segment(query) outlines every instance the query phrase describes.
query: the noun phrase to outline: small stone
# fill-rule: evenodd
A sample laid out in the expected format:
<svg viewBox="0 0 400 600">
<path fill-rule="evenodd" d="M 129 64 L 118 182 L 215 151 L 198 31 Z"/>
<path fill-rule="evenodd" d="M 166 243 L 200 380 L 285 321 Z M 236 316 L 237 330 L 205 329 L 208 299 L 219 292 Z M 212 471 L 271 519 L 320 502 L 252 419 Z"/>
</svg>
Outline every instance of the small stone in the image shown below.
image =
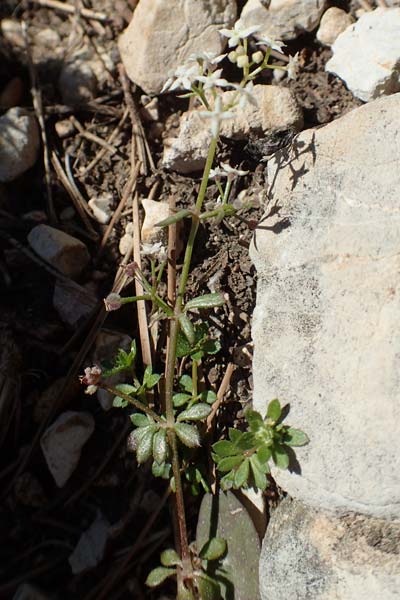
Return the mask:
<svg viewBox="0 0 400 600">
<path fill-rule="evenodd" d="M 112 214 L 111 206 L 113 202 L 113 197 L 111 193 L 104 193 L 96 198 L 89 200 L 88 204 L 92 211 L 94 217 L 98 222 L 102 224 L 106 224 L 110 221 Z"/>
<path fill-rule="evenodd" d="M 56 380 L 48 387 L 43 391 L 38 399 L 35 403 L 33 410 L 33 419 L 34 423 L 39 424 L 43 422 L 47 417 L 52 407 L 56 406 L 61 393 L 61 392 L 65 385 L 66 380 L 64 377 Z"/>
<path fill-rule="evenodd" d="M 56 268 L 62 273 L 72 278 L 78 277 L 89 263 L 90 259 L 89 253 L 85 245 L 79 240 L 62 231 L 47 225 L 42 224 L 33 228 L 28 236 L 29 243 L 33 250 L 44 260 Z"/>
<path fill-rule="evenodd" d="M 25 49 L 25 42 L 22 30 L 21 23 L 13 19 L 0 19 L 0 30 L 4 40 L 6 42 L 13 48 Z"/>
<path fill-rule="evenodd" d="M 387 600 L 398 600 L 400 585 L 400 558 L 399 553 L 400 523 L 351 514 L 338 519 L 328 512 L 312 509 L 287 497 L 280 504 L 278 508 L 272 511 L 260 558 L 260 587 L 262 600 L 278 599 L 283 600 Z"/>
<path fill-rule="evenodd" d="M 64 281 L 57 280 L 55 285 L 53 297 L 53 305 L 63 322 L 73 328 L 77 328 L 80 322 L 87 319 L 93 312 L 97 304 L 97 299 L 95 295 L 84 287 L 78 285 L 72 282 L 68 283 Z"/>
<path fill-rule="evenodd" d="M 235 0 L 201 0 L 167 0 L 141 0 L 134 12 L 131 23 L 119 39 L 119 48 L 123 64 L 130 79 L 150 95 L 158 94 L 173 71 L 179 66 L 184 64 L 192 54 L 204 51 L 222 53 L 227 41 L 218 33 L 219 29 L 232 26 L 236 17 L 237 10 Z"/>
<path fill-rule="evenodd" d="M 31 472 L 24 472 L 19 475 L 15 483 L 14 491 L 17 502 L 26 506 L 37 508 L 43 507 L 46 503 L 47 499 L 42 486 L 36 477 Z"/>
<path fill-rule="evenodd" d="M 121 238 L 119 244 L 119 251 L 122 256 L 125 256 L 132 246 L 134 230 L 134 227 L 132 222 L 128 222 L 126 226 L 124 235 Z"/>
<path fill-rule="evenodd" d="M 255 37 L 267 36 L 277 40 L 289 40 L 296 39 L 300 34 L 313 31 L 318 25 L 318 24 L 327 4 L 326 0 L 271 0 L 268 7 L 259 0 L 248 0 L 243 9 L 241 15 L 241 19 L 246 27 L 257 25 L 261 26 L 261 31 L 256 33 Z"/>
<path fill-rule="evenodd" d="M 82 449 L 84 445 L 93 433 L 95 426 L 94 420 L 91 414 L 86 412 L 81 412 L 67 411 L 59 416 L 57 420 L 47 429 L 41 439 L 41 447 L 49 469 L 58 487 L 63 487 L 77 467 L 81 454 Z"/>
<path fill-rule="evenodd" d="M 39 128 L 35 117 L 19 107 L 15 107 L 8 110 L 4 115 L 0 117 L 0 182 L 7 182 L 13 180 L 33 166 L 37 159 L 40 145 Z"/>
<path fill-rule="evenodd" d="M 353 24 L 353 19 L 350 14 L 339 8 L 335 7 L 330 7 L 323 15 L 321 19 L 319 28 L 316 35 L 317 39 L 324 45 L 331 46 L 340 34 Z"/>
<path fill-rule="evenodd" d="M 400 8 L 378 8 L 373 11 L 366 13 L 355 23 L 338 36 L 332 47 L 333 56 L 326 64 L 326 70 L 340 77 L 355 97 L 367 102 L 384 95 L 392 94 L 400 90 Z"/>
<path fill-rule="evenodd" d="M 64 104 L 72 106 L 85 104 L 91 101 L 95 96 L 97 88 L 97 80 L 90 62 L 76 58 L 70 60 L 63 65 L 58 83 Z"/>
<path fill-rule="evenodd" d="M 159 110 L 159 104 L 157 96 L 152 99 L 146 96 L 142 96 L 143 107 L 140 111 L 143 118 L 148 122 L 156 122 L 160 119 Z"/>
<path fill-rule="evenodd" d="M 110 525 L 103 515 L 99 514 L 96 519 L 86 531 L 81 536 L 73 552 L 69 557 L 68 561 L 71 567 L 72 573 L 75 575 L 84 573 L 98 565 L 104 558 Z"/>
<path fill-rule="evenodd" d="M 68 119 L 64 119 L 59 121 L 55 124 L 55 129 L 58 136 L 62 139 L 66 138 L 70 136 L 75 133 L 75 128 L 72 122 Z"/>
<path fill-rule="evenodd" d="M 21 102 L 23 97 L 24 87 L 23 81 L 18 77 L 14 77 L 4 86 L 0 94 L 0 107 L 7 109 L 18 106 Z"/>
<path fill-rule="evenodd" d="M 142 199 L 142 205 L 145 211 L 145 215 L 141 231 L 141 238 L 143 243 L 150 244 L 158 242 L 164 242 L 166 237 L 166 228 L 156 227 L 156 224 L 170 216 L 170 214 L 168 202 L 163 202 L 146 199 Z"/>
</svg>

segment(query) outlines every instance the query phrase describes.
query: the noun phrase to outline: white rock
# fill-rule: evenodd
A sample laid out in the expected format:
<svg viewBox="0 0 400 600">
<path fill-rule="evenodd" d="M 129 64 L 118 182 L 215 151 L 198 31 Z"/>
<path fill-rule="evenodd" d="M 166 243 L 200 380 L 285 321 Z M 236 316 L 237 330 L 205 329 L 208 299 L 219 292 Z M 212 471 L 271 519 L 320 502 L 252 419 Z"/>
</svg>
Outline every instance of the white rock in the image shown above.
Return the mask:
<svg viewBox="0 0 400 600">
<path fill-rule="evenodd" d="M 379 8 L 364 15 L 354 24 L 339 35 L 332 47 L 333 56 L 326 64 L 326 70 L 339 76 L 354 95 L 364 101 L 369 101 L 383 95 L 387 95 L 400 91 L 400 8 Z"/>
<path fill-rule="evenodd" d="M 178 66 L 183 65 L 192 54 L 204 51 L 222 53 L 227 40 L 218 34 L 218 29 L 231 26 L 236 18 L 236 2 L 232 0 L 201 0 L 167 0 L 141 0 L 134 13 L 131 23 L 119 39 L 119 47 L 122 61 L 130 79 L 137 84 L 148 94 L 158 94 L 170 75 Z"/>
<path fill-rule="evenodd" d="M 69 277 L 74 278 L 80 275 L 89 262 L 90 256 L 86 246 L 79 240 L 62 231 L 47 225 L 42 224 L 33 228 L 28 236 L 29 243 L 33 250 L 44 260 Z"/>
<path fill-rule="evenodd" d="M 83 104 L 91 101 L 95 96 L 97 88 L 97 80 L 92 65 L 89 61 L 73 58 L 63 64 L 59 79 L 58 86 L 61 93 L 64 104 L 72 106 Z"/>
<path fill-rule="evenodd" d="M 47 429 L 41 439 L 41 447 L 49 469 L 58 487 L 63 487 L 77 467 L 81 454 L 82 448 L 92 434 L 95 426 L 94 420 L 91 414 L 86 412 L 81 412 L 67 411 L 59 416 L 57 420 Z"/>
<path fill-rule="evenodd" d="M 399 599 L 400 579 L 400 559 L 399 555 L 400 521 L 389 523 L 385 520 L 353 515 L 337 518 L 323 511 L 313 510 L 300 503 L 286 498 L 272 513 L 263 545 L 260 560 L 260 587 L 262 600 L 270 600 L 274 598 L 281 600 L 393 600 Z"/>
<path fill-rule="evenodd" d="M 76 547 L 68 559 L 73 575 L 83 573 L 97 566 L 103 560 L 106 547 L 110 525 L 106 519 L 100 513 L 96 519 L 86 531 L 81 536 Z"/>
<path fill-rule="evenodd" d="M 106 192 L 100 195 L 96 198 L 89 200 L 88 204 L 92 211 L 94 217 L 98 222 L 102 224 L 106 224 L 110 221 L 112 214 L 111 206 L 113 202 L 113 197 L 111 193 Z"/>
<path fill-rule="evenodd" d="M 275 397 L 290 405 L 288 423 L 305 431 L 311 439 L 310 445 L 295 450 L 302 473 L 273 470 L 277 483 L 292 496 L 312 505 L 340 512 L 352 510 L 378 517 L 400 517 L 400 472 L 398 468 L 400 405 L 398 399 L 400 333 L 398 326 L 400 317 L 399 250 L 400 228 L 400 159 L 398 151 L 400 134 L 400 93 L 354 110 L 325 127 L 299 133 L 289 154 L 280 153 L 268 163 L 269 206 L 280 206 L 279 212 L 262 220 L 250 252 L 258 272 L 258 296 L 253 321 L 254 357 L 254 408 L 265 414 L 267 402 Z"/>
<path fill-rule="evenodd" d="M 132 222 L 128 222 L 126 226 L 124 235 L 122 235 L 119 244 L 119 251 L 124 257 L 131 247 L 132 247 L 134 231 L 134 227 Z"/>
<path fill-rule="evenodd" d="M 96 297 L 84 287 L 80 286 L 76 284 L 72 285 L 63 281 L 57 280 L 54 288 L 53 301 L 53 305 L 63 322 L 73 328 L 77 327 L 81 321 L 87 319 L 96 307 L 97 301 Z"/>
<path fill-rule="evenodd" d="M 93 357 L 92 364 L 105 364 L 103 363 L 113 364 L 119 349 L 121 349 L 128 353 L 131 349 L 132 339 L 130 336 L 114 331 L 104 329 L 97 335 Z M 114 396 L 105 390 L 97 389 L 97 399 L 105 412 L 111 409 Z M 118 374 L 106 379 L 107 383 L 112 386 L 122 383 L 126 383 L 126 373 Z"/>
<path fill-rule="evenodd" d="M 353 19 L 350 14 L 339 8 L 335 7 L 330 7 L 322 16 L 316 36 L 318 40 L 323 44 L 330 46 L 334 43 L 338 36 L 353 23 Z"/>
<path fill-rule="evenodd" d="M 166 202 L 155 201 L 150 199 L 143 198 L 141 201 L 145 211 L 145 215 L 141 231 L 141 238 L 144 244 L 153 244 L 159 242 L 166 242 L 167 229 L 159 227 L 156 227 L 156 224 L 170 216 L 169 204 Z"/>
<path fill-rule="evenodd" d="M 262 84 L 253 86 L 253 95 L 257 102 L 257 106 L 247 103 L 244 109 L 235 106 L 231 111 L 235 114 L 235 118 L 223 121 L 221 125 L 221 135 L 231 139 L 245 140 L 252 136 L 261 137 L 279 131 L 287 129 L 300 130 L 303 124 L 303 117 L 302 112 L 292 92 L 287 88 Z M 188 173 L 201 170 L 204 166 L 211 138 L 209 124 L 198 115 L 197 111 L 190 111 L 182 114 L 178 136 L 174 138 L 169 138 L 164 141 L 163 165 L 168 169 L 175 170 L 181 173 Z M 223 93 L 224 104 L 228 102 L 234 92 L 228 91 Z"/>
<path fill-rule="evenodd" d="M 0 182 L 7 182 L 13 180 L 33 166 L 37 160 L 40 144 L 39 128 L 35 117 L 19 107 L 15 107 L 8 110 L 4 115 L 0 117 Z"/>
<path fill-rule="evenodd" d="M 256 37 L 266 35 L 277 40 L 291 40 L 296 38 L 299 34 L 312 31 L 316 28 L 327 4 L 326 0 L 271 0 L 269 8 L 265 7 L 260 0 L 248 0 L 243 9 L 241 15 L 241 19 L 246 26 L 259 25 L 262 30 L 256 34 Z"/>
</svg>

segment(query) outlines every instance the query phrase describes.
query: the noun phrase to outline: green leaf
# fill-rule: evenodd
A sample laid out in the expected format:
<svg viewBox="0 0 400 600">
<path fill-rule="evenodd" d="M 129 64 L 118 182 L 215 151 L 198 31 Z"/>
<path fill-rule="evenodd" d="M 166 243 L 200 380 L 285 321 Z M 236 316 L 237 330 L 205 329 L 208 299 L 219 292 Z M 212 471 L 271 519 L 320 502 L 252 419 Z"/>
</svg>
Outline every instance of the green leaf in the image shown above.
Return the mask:
<svg viewBox="0 0 400 600">
<path fill-rule="evenodd" d="M 178 407 L 182 406 L 192 399 L 192 396 L 188 394 L 184 393 L 178 393 L 173 395 L 173 406 Z"/>
<path fill-rule="evenodd" d="M 201 421 L 205 419 L 210 413 L 211 409 L 209 405 L 204 403 L 197 403 L 180 413 L 177 418 L 177 422 L 186 421 Z"/>
<path fill-rule="evenodd" d="M 176 423 L 175 428 L 176 434 L 182 443 L 186 446 L 192 448 L 200 446 L 200 436 L 198 431 L 196 427 L 185 423 Z"/>
<path fill-rule="evenodd" d="M 222 457 L 229 456 L 233 456 L 237 454 L 237 452 L 238 452 L 233 443 L 227 440 L 222 440 L 213 444 L 212 447 L 213 451 L 219 456 Z"/>
<path fill-rule="evenodd" d="M 176 356 L 179 358 L 189 355 L 191 351 L 192 347 L 190 343 L 188 341 L 186 337 L 181 330 L 179 330 L 177 338 L 177 343 Z"/>
<path fill-rule="evenodd" d="M 280 403 L 278 399 L 271 400 L 268 406 L 267 413 L 266 417 L 271 420 L 276 422 L 280 417 L 281 415 L 281 407 Z"/>
<path fill-rule="evenodd" d="M 167 578 L 172 576 L 176 574 L 176 569 L 172 568 L 161 567 L 157 567 L 151 571 L 148 576 L 146 580 L 146 585 L 150 587 L 156 587 L 163 583 Z"/>
<path fill-rule="evenodd" d="M 166 550 L 165 550 L 161 553 L 160 558 L 161 564 L 165 567 L 170 567 L 175 566 L 181 564 L 181 561 L 179 556 L 175 550 L 173 549 L 168 549 Z"/>
<path fill-rule="evenodd" d="M 185 313 L 183 313 L 179 315 L 179 322 L 182 330 L 188 341 L 191 345 L 193 345 L 195 341 L 195 331 L 192 323 Z"/>
<path fill-rule="evenodd" d="M 249 459 L 245 459 L 242 463 L 238 468 L 235 474 L 234 482 L 236 488 L 240 488 L 244 486 L 244 485 L 247 481 L 249 476 Z"/>
<path fill-rule="evenodd" d="M 237 466 L 241 464 L 244 459 L 244 455 L 237 455 L 235 456 L 231 456 L 223 458 L 217 462 L 217 469 L 221 472 L 228 472 Z"/>
<path fill-rule="evenodd" d="M 222 295 L 218 293 L 213 293 L 200 296 L 191 300 L 187 302 L 184 308 L 185 311 L 189 311 L 195 309 L 206 309 L 221 306 L 226 303 Z"/>
<path fill-rule="evenodd" d="M 232 428 L 229 428 L 229 432 L 228 430 L 229 435 L 229 439 L 235 444 L 238 442 L 242 435 L 242 433 L 240 430 Z"/>
<path fill-rule="evenodd" d="M 193 391 L 193 383 L 191 377 L 188 375 L 182 375 L 179 381 L 180 386 L 187 392 L 191 394 Z"/>
<path fill-rule="evenodd" d="M 244 432 L 241 436 L 236 443 L 237 448 L 244 451 L 249 450 L 256 446 L 257 446 L 257 442 L 255 438 L 253 433 L 249 432 Z"/>
<path fill-rule="evenodd" d="M 161 428 L 154 434 L 153 441 L 153 456 L 155 461 L 159 464 L 163 464 L 166 460 L 168 455 L 168 451 L 167 434 L 166 429 Z"/>
<path fill-rule="evenodd" d="M 149 418 L 145 415 L 141 413 L 134 413 L 130 415 L 130 419 L 133 424 L 137 427 L 144 427 L 150 424 Z"/>
<path fill-rule="evenodd" d="M 212 404 L 216 401 L 217 397 L 217 395 L 214 391 L 210 390 L 206 390 L 208 391 L 203 391 L 200 395 L 200 400 L 203 402 L 207 402 L 208 404 Z"/>
<path fill-rule="evenodd" d="M 155 224 L 156 227 L 165 227 L 178 222 L 185 218 L 191 216 L 193 212 L 188 209 L 182 209 L 177 212 L 169 217 Z"/>
<path fill-rule="evenodd" d="M 286 445 L 291 446 L 303 446 L 309 443 L 309 439 L 307 435 L 301 430 L 289 427 L 284 433 L 283 441 Z"/>
<path fill-rule="evenodd" d="M 258 460 L 256 454 L 250 457 L 250 462 L 252 470 L 254 481 L 256 487 L 261 490 L 265 490 L 267 486 L 267 479 L 265 474 L 261 468 L 260 469 L 260 464 Z"/>
<path fill-rule="evenodd" d="M 159 464 L 154 461 L 152 464 L 152 473 L 154 477 L 159 477 L 165 479 L 169 479 L 170 472 L 171 468 L 171 466 L 169 463 L 165 463 Z"/>
<path fill-rule="evenodd" d="M 152 442 L 155 431 L 155 426 L 151 425 L 150 426 L 141 428 L 137 431 L 143 430 L 141 436 L 138 440 L 137 448 L 136 452 L 137 462 L 142 465 L 145 462 L 151 457 L 152 453 Z"/>
<path fill-rule="evenodd" d="M 283 447 L 281 446 L 274 446 L 272 449 L 272 458 L 278 468 L 283 469 L 287 469 L 289 465 L 289 458 L 287 453 Z"/>
<path fill-rule="evenodd" d="M 227 546 L 225 538 L 215 537 L 208 540 L 204 545 L 200 551 L 199 556 L 204 560 L 212 561 L 220 558 L 226 551 Z"/>
<path fill-rule="evenodd" d="M 221 489 L 225 491 L 229 490 L 233 487 L 234 483 L 234 478 L 235 474 L 234 471 L 230 471 L 230 472 L 225 475 L 225 476 L 221 478 L 220 483 Z"/>
<path fill-rule="evenodd" d="M 127 395 L 134 394 L 138 391 L 136 387 L 129 384 L 119 384 L 115 386 L 115 388 L 120 391 Z M 129 402 L 125 399 L 118 396 L 115 396 L 113 400 L 113 407 L 117 407 L 124 408 L 128 406 Z"/>
<path fill-rule="evenodd" d="M 221 596 L 220 587 L 217 581 L 216 581 L 205 574 L 195 577 L 196 582 L 199 590 L 201 599 L 204 600 L 220 600 Z"/>
<path fill-rule="evenodd" d="M 152 388 L 157 384 L 161 377 L 161 375 L 152 373 L 152 368 L 151 366 L 147 366 L 145 370 L 143 379 L 143 383 L 147 389 L 151 389 Z"/>
<path fill-rule="evenodd" d="M 266 464 L 268 463 L 272 456 L 271 448 L 270 447 L 266 445 L 262 445 L 262 446 L 258 448 L 257 453 L 258 458 L 261 463 Z"/>
<path fill-rule="evenodd" d="M 249 424 L 250 428 L 253 432 L 255 432 L 264 426 L 264 422 L 261 416 L 257 411 L 251 410 L 246 410 L 245 415 L 246 419 Z"/>
<path fill-rule="evenodd" d="M 123 349 L 119 349 L 113 365 L 110 369 L 103 370 L 103 377 L 107 378 L 119 373 L 132 367 L 136 356 L 136 343 L 134 339 L 131 345 L 130 352 L 126 353 Z"/>
</svg>

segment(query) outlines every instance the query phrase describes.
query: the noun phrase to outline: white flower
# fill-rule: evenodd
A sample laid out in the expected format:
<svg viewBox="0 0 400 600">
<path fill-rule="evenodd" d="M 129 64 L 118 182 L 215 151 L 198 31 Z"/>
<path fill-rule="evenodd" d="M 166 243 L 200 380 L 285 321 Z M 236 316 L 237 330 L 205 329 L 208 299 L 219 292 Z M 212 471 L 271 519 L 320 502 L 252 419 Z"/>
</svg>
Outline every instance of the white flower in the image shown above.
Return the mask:
<svg viewBox="0 0 400 600">
<path fill-rule="evenodd" d="M 247 175 L 249 171 L 245 171 L 236 169 L 232 167 L 226 163 L 221 163 L 220 167 L 216 167 L 216 168 L 211 170 L 209 176 L 210 178 L 219 177 L 227 177 L 232 180 L 235 176 L 242 176 Z"/>
<path fill-rule="evenodd" d="M 178 88 L 183 88 L 191 91 L 192 84 L 197 80 L 200 73 L 200 65 L 197 63 L 192 65 L 183 65 L 178 67 L 174 73 L 172 77 L 169 78 L 162 88 L 161 93 L 165 92 L 167 90 L 174 90 Z"/>
<path fill-rule="evenodd" d="M 233 112 L 225 111 L 223 109 L 221 96 L 217 96 L 215 103 L 214 111 L 199 111 L 199 115 L 204 118 L 211 119 L 211 130 L 213 137 L 217 137 L 219 132 L 220 126 L 221 121 L 226 119 L 233 118 L 235 116 Z"/>
<path fill-rule="evenodd" d="M 216 86 L 223 87 L 230 85 L 229 82 L 219 76 L 222 74 L 222 69 L 219 69 L 205 76 L 198 76 L 198 80 L 204 84 L 204 90 L 210 89 L 216 87 Z"/>
<path fill-rule="evenodd" d="M 262 36 L 264 37 L 260 37 L 258 43 L 257 41 L 257 45 L 265 45 L 269 47 L 274 50 L 277 50 L 278 52 L 282 52 L 282 47 L 286 45 L 283 41 L 274 40 L 268 36 Z"/>
<path fill-rule="evenodd" d="M 196 62 L 201 64 L 203 70 L 208 69 L 212 70 L 214 66 L 223 60 L 226 56 L 226 54 L 217 55 L 217 53 L 204 51 L 189 56 L 188 62 Z"/>
<path fill-rule="evenodd" d="M 141 254 L 147 256 L 158 258 L 162 262 L 167 259 L 167 250 L 161 242 L 156 242 L 152 244 L 150 243 L 143 243 L 141 249 Z"/>
<path fill-rule="evenodd" d="M 298 52 L 293 56 L 289 56 L 289 62 L 287 68 L 288 79 L 296 79 L 298 75 L 300 67 L 299 62 L 299 54 Z"/>
<path fill-rule="evenodd" d="M 231 48 L 237 46 L 240 42 L 240 40 L 248 37 L 254 33 L 260 31 L 260 26 L 257 25 L 248 27 L 244 27 L 242 20 L 238 20 L 234 25 L 233 29 L 223 29 L 219 30 L 219 33 L 228 38 L 229 38 L 228 45 Z"/>
<path fill-rule="evenodd" d="M 254 86 L 253 81 L 250 81 L 244 88 L 238 84 L 230 84 L 239 94 L 239 108 L 243 110 L 248 102 L 249 103 L 257 107 L 258 105 L 257 101 L 254 95 Z"/>
</svg>

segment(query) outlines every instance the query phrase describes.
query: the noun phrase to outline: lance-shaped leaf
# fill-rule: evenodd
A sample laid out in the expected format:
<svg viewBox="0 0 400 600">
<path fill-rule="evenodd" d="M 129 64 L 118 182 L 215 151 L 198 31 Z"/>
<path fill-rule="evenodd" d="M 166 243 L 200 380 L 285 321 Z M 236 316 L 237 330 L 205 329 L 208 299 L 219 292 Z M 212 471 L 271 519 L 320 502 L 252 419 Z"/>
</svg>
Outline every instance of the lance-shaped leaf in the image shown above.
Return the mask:
<svg viewBox="0 0 400 600">
<path fill-rule="evenodd" d="M 176 434 L 182 443 L 187 446 L 192 448 L 200 446 L 200 436 L 198 431 L 196 427 L 194 426 L 183 423 L 175 423 L 175 430 Z"/>
<path fill-rule="evenodd" d="M 280 418 L 281 414 L 281 408 L 280 403 L 278 399 L 275 399 L 269 402 L 266 418 L 273 420 L 271 421 L 276 421 Z"/>
<path fill-rule="evenodd" d="M 148 460 L 152 454 L 152 445 L 153 437 L 157 428 L 151 424 L 150 426 L 141 428 L 137 431 L 143 430 L 141 437 L 138 440 L 136 452 L 137 462 L 140 464 L 142 464 Z"/>
<path fill-rule="evenodd" d="M 206 418 L 210 414 L 211 410 L 210 405 L 203 403 L 198 403 L 183 411 L 179 415 L 176 421 L 200 421 Z"/>
<path fill-rule="evenodd" d="M 309 439 L 307 435 L 303 431 L 293 428 L 289 427 L 284 434 L 283 440 L 286 445 L 291 446 L 301 446 L 305 445 L 309 443 Z"/>
<path fill-rule="evenodd" d="M 151 389 L 152 388 L 157 384 L 161 377 L 161 375 L 152 373 L 152 366 L 148 365 L 145 370 L 143 379 L 143 383 L 147 389 Z"/>
<path fill-rule="evenodd" d="M 150 572 L 146 580 L 146 585 L 150 587 L 157 587 L 162 583 L 169 577 L 173 576 L 176 572 L 176 568 L 169 568 L 159 566 L 161 567 L 157 567 Z"/>
<path fill-rule="evenodd" d="M 256 454 L 250 457 L 250 462 L 254 480 L 254 483 L 257 488 L 261 490 L 265 490 L 267 486 L 267 479 L 265 474 L 262 469 L 259 461 L 258 460 Z"/>
<path fill-rule="evenodd" d="M 218 460 L 217 465 L 217 469 L 221 472 L 228 472 L 242 463 L 244 459 L 244 457 L 241 453 L 240 455 L 230 456 L 225 457 L 220 460 Z"/>
<path fill-rule="evenodd" d="M 195 340 L 195 331 L 193 325 L 187 315 L 183 313 L 179 315 L 179 321 L 181 328 L 183 332 L 190 344 L 194 344 Z"/>
<path fill-rule="evenodd" d="M 166 461 L 168 453 L 168 449 L 167 436 L 166 429 L 161 428 L 154 434 L 153 441 L 153 455 L 154 459 L 158 464 L 162 464 Z"/>
<path fill-rule="evenodd" d="M 168 549 L 166 550 L 165 550 L 161 553 L 160 558 L 161 564 L 165 567 L 172 567 L 182 563 L 181 562 L 180 557 L 174 549 Z"/>
<path fill-rule="evenodd" d="M 215 452 L 219 457 L 232 456 L 237 455 L 238 451 L 234 444 L 227 440 L 222 440 L 217 442 L 212 445 L 213 452 Z"/>
<path fill-rule="evenodd" d="M 235 480 L 234 478 L 235 487 L 238 488 L 244 486 L 248 479 L 249 475 L 249 459 L 245 459 L 242 463 L 238 468 L 235 474 Z"/>
<path fill-rule="evenodd" d="M 188 311 L 195 309 L 204 309 L 222 306 L 225 302 L 225 301 L 222 295 L 218 293 L 211 293 L 213 294 L 208 294 L 200 296 L 191 300 L 186 303 L 184 310 Z"/>
<path fill-rule="evenodd" d="M 184 209 L 180 210 L 174 214 L 159 222 L 154 226 L 159 227 L 166 227 L 170 225 L 175 224 L 183 219 L 187 217 L 192 216 L 192 211 L 188 209 Z"/>
<path fill-rule="evenodd" d="M 278 468 L 283 469 L 287 469 L 289 465 L 289 458 L 287 453 L 285 449 L 281 446 L 275 446 L 271 449 L 272 451 L 272 458 Z"/>
<path fill-rule="evenodd" d="M 173 403 L 174 407 L 178 407 L 183 406 L 183 405 L 188 403 L 188 401 L 192 399 L 192 396 L 188 394 L 184 393 L 178 393 L 173 395 Z"/>
<path fill-rule="evenodd" d="M 199 555 L 201 559 L 208 560 L 216 560 L 220 558 L 225 553 L 227 546 L 225 538 L 215 537 L 208 540 L 204 545 L 200 551 Z"/>
</svg>

